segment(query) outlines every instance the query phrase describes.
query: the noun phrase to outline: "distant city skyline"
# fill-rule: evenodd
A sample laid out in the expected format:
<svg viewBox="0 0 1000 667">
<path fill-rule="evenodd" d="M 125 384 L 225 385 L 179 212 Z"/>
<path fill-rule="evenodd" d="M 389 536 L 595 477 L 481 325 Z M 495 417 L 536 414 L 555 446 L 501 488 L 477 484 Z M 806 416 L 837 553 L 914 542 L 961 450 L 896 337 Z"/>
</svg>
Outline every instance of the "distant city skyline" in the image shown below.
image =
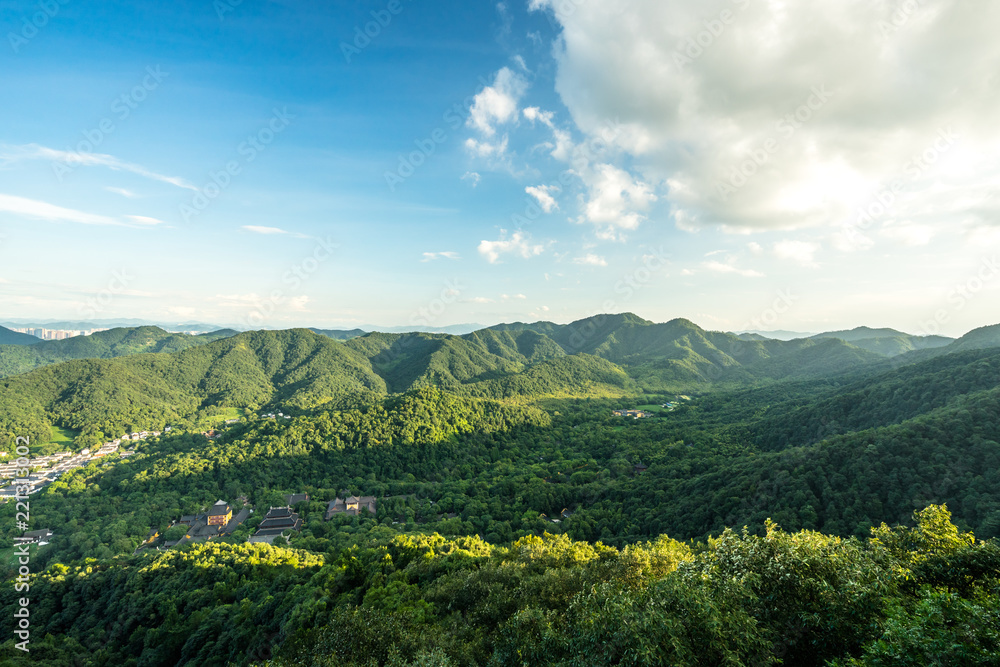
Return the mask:
<svg viewBox="0 0 1000 667">
<path fill-rule="evenodd" d="M 0 120 L 0 319 L 96 322 L 114 318 L 261 328 L 435 327 L 543 320 L 566 323 L 599 313 L 630 312 L 658 323 L 682 316 L 710 330 L 831 331 L 864 325 L 955 337 L 1000 320 L 1000 128 L 994 120 L 1000 104 L 1000 44 L 991 33 L 1000 20 L 1000 6 L 946 0 L 906 12 L 878 2 L 791 3 L 778 13 L 771 4 L 736 0 L 683 1 L 523 0 L 495 3 L 395 1 L 324 6 L 234 2 L 113 5 L 84 0 L 47 6 L 16 0 L 3 6 L 0 80 L 9 92 Z"/>
</svg>

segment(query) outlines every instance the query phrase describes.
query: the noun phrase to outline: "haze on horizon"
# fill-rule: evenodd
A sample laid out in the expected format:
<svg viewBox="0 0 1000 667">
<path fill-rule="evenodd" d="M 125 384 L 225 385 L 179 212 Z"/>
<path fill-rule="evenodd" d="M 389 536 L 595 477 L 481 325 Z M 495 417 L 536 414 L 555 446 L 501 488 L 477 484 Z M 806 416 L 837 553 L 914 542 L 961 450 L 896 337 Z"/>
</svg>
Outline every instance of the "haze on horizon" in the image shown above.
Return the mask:
<svg viewBox="0 0 1000 667">
<path fill-rule="evenodd" d="M 816 332 L 867 326 L 955 336 L 997 321 L 1000 286 L 1000 130 L 1000 45 L 994 37 L 1000 6 L 983 1 L 841 2 L 523 0 L 495 3 L 372 1 L 349 7 L 304 7 L 295 3 L 202 2 L 109 7 L 87 0 L 42 5 L 18 0 L 3 5 L 0 79 L 11 95 L 0 112 L 0 319 L 139 319 L 243 324 L 247 328 L 398 326 L 550 320 L 562 324 L 598 313 L 631 312 L 658 322 L 684 317 L 710 330 L 773 329 Z"/>
</svg>

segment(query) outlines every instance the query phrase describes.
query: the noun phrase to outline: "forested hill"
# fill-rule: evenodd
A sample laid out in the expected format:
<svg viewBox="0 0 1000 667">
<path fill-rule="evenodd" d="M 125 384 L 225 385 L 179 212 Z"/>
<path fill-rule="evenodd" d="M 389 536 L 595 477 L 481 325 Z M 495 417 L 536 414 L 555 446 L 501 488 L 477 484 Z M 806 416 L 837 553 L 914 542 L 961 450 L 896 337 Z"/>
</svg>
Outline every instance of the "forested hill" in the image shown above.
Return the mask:
<svg viewBox="0 0 1000 667">
<path fill-rule="evenodd" d="M 812 336 L 811 339 L 828 338 L 836 338 L 850 343 L 858 347 L 890 357 L 917 350 L 941 348 L 953 343 L 955 339 L 937 335 L 917 336 L 886 328 L 876 329 L 865 327 L 859 327 L 851 330 L 828 332 Z"/>
<path fill-rule="evenodd" d="M 782 380 L 838 379 L 839 385 L 920 359 L 918 351 L 891 359 L 835 338 L 787 340 L 744 340 L 730 334 L 705 331 L 683 318 L 658 325 L 629 314 L 598 316 L 560 327 L 543 323 L 536 327 L 507 326 L 460 335 L 418 333 L 402 334 L 369 333 L 340 342 L 305 329 L 182 336 L 155 328 L 117 329 L 91 336 L 29 346 L 0 347 L 2 353 L 29 355 L 27 364 L 48 363 L 59 355 L 87 357 L 45 366 L 0 381 L 0 434 L 32 434 L 38 443 L 48 441 L 51 424 L 81 432 L 79 443 L 91 444 L 126 430 L 158 430 L 168 424 L 185 424 L 201 411 L 211 408 L 306 410 L 361 393 L 390 394 L 430 386 L 463 395 L 488 398 L 534 400 L 546 397 L 617 397 L 641 393 L 754 385 Z M 936 351 L 993 343 L 993 329 L 987 327 Z"/>
<path fill-rule="evenodd" d="M 112 358 L 143 353 L 169 353 L 232 336 L 238 332 L 231 330 L 223 330 L 197 335 L 170 333 L 153 325 L 134 328 L 118 328 L 97 332 L 88 336 L 79 336 L 62 340 L 42 341 L 30 336 L 34 343 L 29 345 L 0 345 L 0 377 L 6 377 L 26 372 L 41 366 L 77 359 Z"/>
<path fill-rule="evenodd" d="M 86 359 L 55 364 L 0 381 L 0 436 L 31 435 L 35 442 L 47 442 L 52 424 L 82 432 L 77 444 L 92 444 L 130 430 L 160 430 L 166 425 L 186 425 L 201 410 L 214 406 L 255 410 L 266 407 L 305 411 L 338 399 L 372 393 L 380 395 L 423 386 L 439 386 L 459 393 L 487 397 L 566 395 L 618 396 L 636 391 L 626 373 L 609 362 L 582 354 L 567 360 L 560 348 L 547 339 L 473 334 L 470 339 L 438 334 L 402 335 L 371 335 L 344 343 L 301 329 L 297 330 L 248 332 L 174 353 L 142 354 L 109 359 Z"/>
<path fill-rule="evenodd" d="M 40 343 L 40 339 L 30 335 L 14 331 L 0 325 L 0 346 L 12 345 L 27 346 L 35 345 Z"/>
</svg>

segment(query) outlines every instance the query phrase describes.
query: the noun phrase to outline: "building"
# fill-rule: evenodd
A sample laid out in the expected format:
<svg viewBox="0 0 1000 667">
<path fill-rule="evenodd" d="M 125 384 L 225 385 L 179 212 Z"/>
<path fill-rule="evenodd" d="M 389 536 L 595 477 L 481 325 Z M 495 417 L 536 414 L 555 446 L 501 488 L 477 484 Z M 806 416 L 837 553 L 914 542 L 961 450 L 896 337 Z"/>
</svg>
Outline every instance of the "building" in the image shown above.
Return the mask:
<svg viewBox="0 0 1000 667">
<path fill-rule="evenodd" d="M 614 416 L 632 417 L 634 419 L 653 417 L 654 414 L 646 411 L 630 409 L 631 410 L 614 410 L 613 412 Z"/>
<path fill-rule="evenodd" d="M 298 514 L 292 511 L 290 507 L 271 507 L 264 519 L 258 527 L 258 531 L 248 540 L 252 542 L 265 542 L 271 545 L 276 537 L 283 536 L 286 531 L 300 532 L 302 523 Z"/>
<path fill-rule="evenodd" d="M 310 500 L 309 494 L 293 494 L 285 496 L 286 502 L 289 506 L 293 506 L 298 503 L 308 501 Z"/>
<path fill-rule="evenodd" d="M 16 541 L 21 544 L 37 544 L 40 546 L 47 544 L 50 537 L 54 534 L 51 530 L 45 529 L 42 530 L 30 531 L 26 533 Z"/>
<path fill-rule="evenodd" d="M 297 531 L 301 529 L 301 520 L 298 514 L 293 511 L 288 507 L 271 507 L 265 518 L 258 527 L 260 530 L 279 529 L 284 530 L 288 529 Z"/>
<path fill-rule="evenodd" d="M 210 508 L 207 514 L 207 524 L 211 526 L 225 526 L 232 518 L 232 508 L 224 500 L 219 500 Z"/>
<path fill-rule="evenodd" d="M 376 513 L 376 498 L 372 496 L 350 496 L 345 499 L 338 498 L 333 500 L 328 503 L 328 508 L 325 516 L 326 520 L 332 519 L 334 515 L 342 514 L 350 516 L 358 516 L 362 511 L 366 511 L 373 515 Z"/>
</svg>

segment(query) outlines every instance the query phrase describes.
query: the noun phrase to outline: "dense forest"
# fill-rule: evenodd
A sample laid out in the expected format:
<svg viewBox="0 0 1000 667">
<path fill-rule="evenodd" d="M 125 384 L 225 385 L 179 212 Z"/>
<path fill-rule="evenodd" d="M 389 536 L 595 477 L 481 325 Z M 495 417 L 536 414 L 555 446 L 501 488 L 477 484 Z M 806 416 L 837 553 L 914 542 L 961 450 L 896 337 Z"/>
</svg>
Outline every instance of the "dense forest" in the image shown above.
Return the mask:
<svg viewBox="0 0 1000 667">
<path fill-rule="evenodd" d="M 138 444 L 130 458 L 107 457 L 66 473 L 30 500 L 32 527 L 53 530 L 48 545 L 31 547 L 31 661 L 41 664 L 506 665 L 512 664 L 753 665 L 1000 665 L 1000 353 L 989 330 L 889 357 L 830 337 L 786 345 L 701 331 L 683 319 L 657 326 L 631 316 L 603 316 L 576 325 L 509 325 L 471 334 L 367 334 L 340 341 L 308 331 L 250 332 L 174 351 L 57 363 L 0 381 L 0 431 L 46 437 L 52 424 L 77 431 L 76 448 L 133 428 L 174 430 Z M 182 516 L 203 512 L 218 499 L 255 511 L 231 536 L 173 548 L 140 548 L 151 531 L 163 533 Z M 246 543 L 268 509 L 295 492 L 310 496 L 295 505 L 303 527 L 270 545 Z M 16 605 L 15 506 L 0 505 L 0 566 L 8 569 L 3 604 Z M 327 502 L 346 495 L 374 496 L 377 512 L 326 519 Z M 625 408 L 645 410 L 642 419 L 613 415 Z M 211 422 L 222 434 L 209 440 L 199 431 Z M 238 407 L 243 415 L 235 425 L 221 423 Z"/>
</svg>

